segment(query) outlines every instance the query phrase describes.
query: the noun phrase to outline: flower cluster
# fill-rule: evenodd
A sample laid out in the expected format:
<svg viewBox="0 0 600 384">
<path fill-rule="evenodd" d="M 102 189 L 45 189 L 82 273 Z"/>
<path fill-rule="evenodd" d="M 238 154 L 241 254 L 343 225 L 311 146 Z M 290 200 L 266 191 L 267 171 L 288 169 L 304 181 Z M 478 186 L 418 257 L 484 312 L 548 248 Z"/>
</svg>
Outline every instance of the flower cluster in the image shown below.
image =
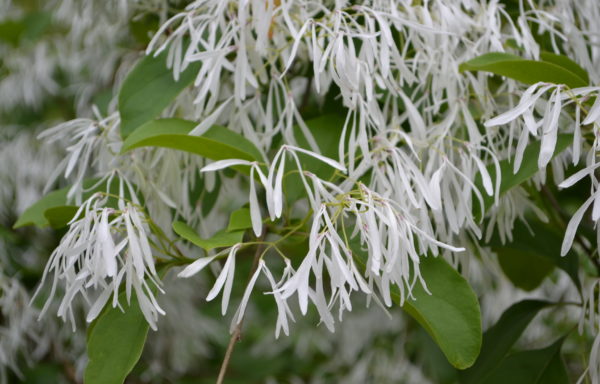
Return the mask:
<svg viewBox="0 0 600 384">
<path fill-rule="evenodd" d="M 40 288 L 44 286 L 45 280 L 51 280 L 50 297 L 41 312 L 40 317 L 48 310 L 52 298 L 58 289 L 64 289 L 64 294 L 57 312 L 58 316 L 71 323 L 75 328 L 75 319 L 72 308 L 72 302 L 80 294 L 85 300 L 89 300 L 89 292 L 96 292 L 96 297 L 87 314 L 86 320 L 90 322 L 96 318 L 112 295 L 112 307 L 122 306 L 119 300 L 120 288 L 124 286 L 126 301 L 130 304 L 134 292 L 140 308 L 151 327 L 155 329 L 158 315 L 164 313 L 155 298 L 156 290 L 160 290 L 160 279 L 157 273 L 148 236 L 148 230 L 143 214 L 136 205 L 119 200 L 118 209 L 105 207 L 109 197 L 96 193 L 84 202 L 70 224 L 69 230 L 51 256 L 46 267 Z"/>
<path fill-rule="evenodd" d="M 186 267 L 177 275 L 186 279 L 209 267 L 217 277 L 205 298 L 210 301 L 221 295 L 221 314 L 228 312 L 240 256 L 249 246 L 258 248 L 254 267 L 232 320 L 232 328 L 241 323 L 257 286 L 274 299 L 277 310 L 276 336 L 289 333 L 296 303 L 302 316 L 314 305 L 320 320 L 330 331 L 355 304 L 354 297 L 364 295 L 385 309 L 412 299 L 415 286 L 428 288 L 419 268 L 424 257 L 443 257 L 456 263 L 462 252 L 498 234 L 502 242 L 511 240 L 515 222 L 532 212 L 544 221 L 548 219 L 523 186 L 502 190 L 502 162 L 509 162 L 514 174 L 530 166 L 537 166 L 531 187 L 538 190 L 546 181 L 546 168 L 551 168 L 557 186 L 567 189 L 585 178 L 591 181 L 590 195 L 568 222 L 561 252 L 564 256 L 573 246 L 580 226 L 591 206 L 591 221 L 600 237 L 600 190 L 597 176 L 598 126 L 600 119 L 600 87 L 569 88 L 566 84 L 536 83 L 525 89 L 517 81 L 506 79 L 500 83 L 483 73 L 459 73 L 459 64 L 486 52 L 512 52 L 529 59 L 539 59 L 541 49 L 534 35 L 545 32 L 554 52 L 566 53 L 588 71 L 592 83 L 600 79 L 597 63 L 600 53 L 593 45 L 599 32 L 600 6 L 590 0 L 573 6 L 569 0 L 520 2 L 518 11 L 509 11 L 501 1 L 435 0 L 421 2 L 389 1 L 196 0 L 173 13 L 169 2 L 116 0 L 100 4 L 70 0 L 58 7 L 58 18 L 69 22 L 75 38 L 65 43 L 74 58 L 103 35 L 93 17 L 97 12 L 108 25 L 123 25 L 134 10 L 153 10 L 162 22 L 146 48 L 147 55 L 166 53 L 166 65 L 178 81 L 185 71 L 196 70 L 194 83 L 161 115 L 182 117 L 198 123 L 189 136 L 202 136 L 217 123 L 251 141 L 261 158 L 254 161 L 232 158 L 212 162 L 164 149 L 142 148 L 121 155 L 120 119 L 114 99 L 104 114 L 93 108 L 94 118 L 80 118 L 47 130 L 39 137 L 65 147 L 65 157 L 48 177 L 48 189 L 62 177 L 72 183 L 66 199 L 80 206 L 62 240 L 47 263 L 41 287 L 50 281 L 50 297 L 40 314 L 48 311 L 52 298 L 62 291 L 58 315 L 74 324 L 73 302 L 80 294 L 90 305 L 86 321 L 93 321 L 105 306 L 120 307 L 123 294 L 129 304 L 135 298 L 152 329 L 163 311 L 156 297 L 162 286 L 155 264 L 157 257 L 174 257 Z M 98 74 L 98 84 L 77 88 L 80 104 L 87 104 L 96 87 L 117 80 L 131 67 L 131 59 L 117 48 L 102 61 L 95 54 L 81 55 L 81 63 L 58 59 L 45 67 L 23 68 L 24 57 L 10 58 L 6 64 L 16 75 L 0 82 L 0 91 L 24 83 L 23 101 L 36 107 L 43 95 L 57 92 L 52 69 L 91 66 Z M 195 260 L 185 256 L 171 243 L 171 223 L 180 218 L 206 235 L 225 222 L 232 208 L 248 204 L 251 232 L 216 251 L 211 248 Z M 321 108 L 340 115 L 340 129 L 328 131 L 330 143 L 323 143 L 307 116 Z M 280 241 L 298 233 L 305 235 L 307 250 L 297 259 L 279 250 Z M 592 283 L 585 304 L 591 320 L 598 315 Z M 534 141 L 541 146 L 536 162 L 525 161 L 525 152 Z M 101 42 L 112 45 L 125 38 L 116 26 Z M 584 161 L 586 167 L 567 178 L 567 166 Z M 47 45 L 38 45 L 31 55 L 42 59 L 48 54 Z M 596 338 L 591 357 L 597 361 L 600 339 Z M 588 369 L 593 380 L 599 380 L 597 365 Z M 105 182 L 104 192 L 88 195 Z M 199 197 L 215 193 L 210 204 Z M 83 180 L 95 176 L 92 189 Z M 563 153 L 565 139 L 573 141 Z"/>
</svg>

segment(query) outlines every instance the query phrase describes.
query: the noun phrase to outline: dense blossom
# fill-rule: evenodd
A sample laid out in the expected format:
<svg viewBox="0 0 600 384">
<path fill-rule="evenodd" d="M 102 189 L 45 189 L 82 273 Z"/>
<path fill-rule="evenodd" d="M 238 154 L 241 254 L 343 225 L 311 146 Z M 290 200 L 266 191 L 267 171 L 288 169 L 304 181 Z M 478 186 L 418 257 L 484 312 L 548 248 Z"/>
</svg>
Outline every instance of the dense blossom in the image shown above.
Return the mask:
<svg viewBox="0 0 600 384">
<path fill-rule="evenodd" d="M 55 17 L 70 26 L 72 39 L 48 39 L 3 62 L 10 75 L 0 81 L 0 101 L 4 110 L 20 104 L 40 109 L 45 96 L 60 92 L 53 72 L 63 70 L 72 84 L 81 118 L 58 124 L 37 136 L 48 144 L 63 147 L 62 161 L 46 153 L 41 175 L 31 176 L 51 188 L 68 181 L 67 202 L 79 207 L 47 263 L 38 292 L 48 298 L 40 317 L 58 300 L 57 316 L 76 325 L 75 304 L 79 295 L 87 305 L 86 321 L 92 322 L 107 305 L 124 309 L 136 304 L 154 330 L 173 306 L 159 304 L 164 290 L 158 265 L 183 265 L 177 276 L 188 279 L 209 268 L 216 277 L 204 297 L 209 302 L 221 295 L 220 313 L 232 315 L 231 331 L 251 312 L 253 291 L 272 297 L 277 313 L 275 336 L 291 334 L 291 322 L 315 309 L 320 323 L 334 333 L 347 312 L 355 310 L 360 296 L 386 310 L 413 298 L 415 288 L 430 292 L 419 265 L 427 258 L 445 258 L 485 289 L 494 290 L 494 283 L 481 277 L 487 273 L 497 276 L 501 273 L 471 255 L 493 258 L 483 244 L 497 235 L 502 243 L 512 241 L 514 225 L 532 213 L 542 221 L 550 220 L 531 195 L 550 180 L 563 190 L 585 180 L 590 181 L 590 194 L 568 220 L 561 249 L 563 256 L 576 247 L 598 248 L 575 240 L 586 212 L 591 209 L 591 223 L 600 238 L 600 192 L 597 175 L 598 127 L 600 116 L 599 24 L 600 6 L 594 1 L 521 1 L 515 14 L 499 1 L 389 1 L 195 0 L 173 13 L 167 1 L 114 0 L 100 3 L 72 0 L 61 2 Z M 117 49 L 126 38 L 122 28 L 134 14 L 154 13 L 160 21 L 146 48 L 146 55 L 163 58 L 176 81 L 191 69 L 195 79 L 161 115 L 195 121 L 190 137 L 201 137 L 216 124 L 247 138 L 261 156 L 254 160 L 234 157 L 212 161 L 162 148 L 138 148 L 125 153 L 116 96 L 101 113 L 98 107 L 86 109 L 100 88 L 121 84 L 136 55 Z M 545 49 L 569 56 L 589 73 L 590 85 L 582 87 L 540 82 L 526 86 L 507 77 L 499 84 L 485 73 L 459 72 L 459 64 L 487 52 L 505 52 L 536 60 Z M 223 247 L 204 247 L 202 252 L 174 246 L 173 221 L 184 220 L 205 239 L 224 227 L 233 207 L 247 206 L 251 225 L 245 236 Z M 594 383 L 600 381 L 600 328 L 596 278 L 586 280 L 581 322 L 595 336 L 586 373 Z M 535 142 L 540 146 L 530 188 L 502 189 L 501 162 L 509 162 L 513 175 L 523 169 L 526 149 Z M 305 111 L 325 109 L 328 104 L 343 114 L 331 142 L 323 143 Z M 300 257 L 289 256 L 279 248 L 284 239 L 305 230 L 306 250 Z M 246 285 L 240 285 L 239 256 L 258 246 L 253 269 Z M 381 358 L 375 351 L 347 375 L 363 379 L 366 365 Z M 406 371 L 389 373 L 387 379 L 417 378 L 421 375 L 411 366 Z M 18 371 L 10 356 L 2 359 L 9 347 L 0 348 L 0 363 Z M 217 193 L 209 208 L 199 202 L 198 189 L 202 195 Z M 76 68 L 91 68 L 96 78 L 88 83 Z M 41 183 L 33 193 L 27 183 L 17 189 L 26 196 L 40 193 Z M 552 47 L 541 47 L 535 37 L 545 33 Z M 231 297 L 237 284 L 244 292 L 240 298 Z M 14 193 L 0 186 L 0 197 Z M 199 298 L 181 288 L 182 297 Z M 571 164 L 584 168 L 570 175 Z M 499 287 L 499 296 L 511 289 Z"/>
</svg>

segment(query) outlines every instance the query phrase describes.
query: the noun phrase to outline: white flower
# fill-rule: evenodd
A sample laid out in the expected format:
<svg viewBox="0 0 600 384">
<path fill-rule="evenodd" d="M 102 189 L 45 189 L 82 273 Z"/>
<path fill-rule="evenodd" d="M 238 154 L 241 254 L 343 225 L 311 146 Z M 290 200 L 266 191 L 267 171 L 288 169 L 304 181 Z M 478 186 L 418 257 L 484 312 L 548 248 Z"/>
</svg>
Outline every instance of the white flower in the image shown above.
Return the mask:
<svg viewBox="0 0 600 384">
<path fill-rule="evenodd" d="M 228 257 L 216 281 L 206 298 L 207 302 L 212 300 L 223 290 L 221 310 L 223 315 L 227 312 L 228 305 L 234 278 L 235 266 L 235 255 L 241 244 L 236 244 L 230 248 Z"/>
<path fill-rule="evenodd" d="M 72 309 L 72 303 L 76 296 L 80 295 L 87 300 L 91 296 L 96 298 L 88 312 L 86 319 L 89 323 L 96 318 L 112 295 L 112 307 L 120 306 L 118 299 L 120 288 L 124 286 L 127 302 L 131 302 L 132 288 L 136 295 L 139 306 L 151 327 L 156 329 L 157 314 L 165 314 L 155 299 L 156 290 L 160 290 L 160 279 L 155 269 L 154 262 L 148 239 L 148 228 L 143 222 L 142 213 L 130 203 L 123 204 L 120 210 L 105 207 L 107 199 L 99 194 L 93 194 L 81 207 L 70 224 L 68 231 L 52 254 L 47 264 L 37 295 L 47 279 L 52 279 L 50 295 L 39 316 L 44 316 L 58 288 L 65 289 L 57 314 L 65 321 L 70 321 L 75 328 L 75 320 Z"/>
</svg>

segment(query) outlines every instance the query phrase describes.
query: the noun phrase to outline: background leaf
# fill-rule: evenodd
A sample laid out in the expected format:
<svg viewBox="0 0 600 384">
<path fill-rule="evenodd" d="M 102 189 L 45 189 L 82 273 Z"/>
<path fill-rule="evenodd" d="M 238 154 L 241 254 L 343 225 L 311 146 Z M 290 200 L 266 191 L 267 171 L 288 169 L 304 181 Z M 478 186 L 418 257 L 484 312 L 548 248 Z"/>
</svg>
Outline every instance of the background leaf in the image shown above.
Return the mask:
<svg viewBox="0 0 600 384">
<path fill-rule="evenodd" d="M 175 98 L 179 93 L 193 81 L 200 67 L 200 62 L 190 64 L 186 70 L 181 73 L 177 82 L 174 78 L 172 70 L 166 67 L 166 57 L 169 52 L 165 51 L 156 57 L 150 56 L 144 56 L 129 73 L 125 79 L 119 93 L 118 99 L 119 111 L 121 118 L 121 134 L 124 139 L 138 127 L 159 115 Z"/>
<path fill-rule="evenodd" d="M 566 56 L 544 51 L 540 53 L 540 59 L 543 61 L 552 63 L 560 66 L 572 72 L 577 75 L 589 85 L 589 76 L 588 72 L 573 60 Z"/>
<path fill-rule="evenodd" d="M 43 197 L 24 211 L 13 226 L 14 229 L 30 225 L 34 225 L 40 228 L 48 227 L 50 223 L 44 214 L 45 211 L 51 208 L 63 206 L 67 204 L 67 195 L 69 188 L 65 188 L 48 193 Z"/>
<path fill-rule="evenodd" d="M 171 118 L 154 120 L 148 122 L 139 128 L 125 140 L 123 144 L 122 153 L 141 147 L 149 146 L 175 149 L 197 154 L 212 160 L 235 159 L 240 159 L 259 162 L 262 157 L 259 150 L 252 143 L 242 136 L 224 127 L 218 126 L 212 126 L 203 136 L 191 136 L 187 134 L 198 124 L 187 120 Z"/>
<path fill-rule="evenodd" d="M 488 378 L 481 383 L 488 384 L 568 384 L 569 381 L 565 366 L 560 355 L 563 339 L 560 339 L 544 349 L 521 351 L 507 356 Z"/>
<path fill-rule="evenodd" d="M 207 251 L 215 248 L 231 246 L 241 242 L 243 238 L 244 231 L 226 232 L 228 231 L 220 231 L 208 239 L 202 239 L 196 232 L 196 231 L 185 223 L 181 222 L 173 222 L 173 228 L 174 232 L 181 237 L 202 248 Z"/>
<path fill-rule="evenodd" d="M 74 216 L 77 212 L 79 208 L 78 206 L 70 205 L 64 205 L 62 206 L 54 207 L 46 209 L 43 214 L 49 224 L 49 226 L 56 229 L 65 227 L 72 220 Z"/>
<path fill-rule="evenodd" d="M 241 208 L 234 211 L 230 216 L 229 225 L 228 223 L 227 231 L 229 232 L 251 228 L 252 228 L 252 224 L 251 220 L 250 211 L 248 208 Z"/>
<path fill-rule="evenodd" d="M 461 383 L 468 384 L 482 383 L 501 362 L 526 328 L 539 311 L 551 305 L 549 302 L 536 300 L 524 300 L 513 305 L 504 312 L 496 324 L 486 331 L 483 336 L 483 341 L 479 357 L 474 365 L 470 368 L 462 373 L 462 378 Z"/>
<path fill-rule="evenodd" d="M 515 55 L 496 52 L 498 53 L 488 53 L 475 58 L 459 65 L 459 71 L 481 71 L 488 72 L 516 80 L 526 84 L 534 84 L 538 82 L 547 82 L 557 84 L 564 84 L 572 88 L 588 86 L 588 82 L 575 73 L 562 66 L 556 64 L 552 62 L 527 60 Z"/>
<path fill-rule="evenodd" d="M 572 251 L 563 257 L 560 254 L 562 239 L 562 234 L 556 231 L 550 226 L 543 223 L 538 219 L 531 219 L 525 224 L 519 220 L 515 222 L 512 234 L 513 240 L 503 245 L 497 234 L 490 243 L 493 251 L 498 255 L 500 266 L 509 279 L 519 288 L 529 291 L 538 287 L 541 283 L 555 267 L 562 269 L 569 275 L 576 286 L 580 289 L 581 285 L 578 274 L 578 256 Z"/>
</svg>

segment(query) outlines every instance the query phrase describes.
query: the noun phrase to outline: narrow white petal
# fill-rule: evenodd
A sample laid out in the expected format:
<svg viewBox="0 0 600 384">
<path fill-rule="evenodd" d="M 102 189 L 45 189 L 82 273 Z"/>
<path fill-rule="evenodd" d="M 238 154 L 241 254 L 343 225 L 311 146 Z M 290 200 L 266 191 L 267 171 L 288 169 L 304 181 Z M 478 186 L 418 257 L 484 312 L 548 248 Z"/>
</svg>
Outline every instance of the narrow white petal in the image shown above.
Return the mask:
<svg viewBox="0 0 600 384">
<path fill-rule="evenodd" d="M 213 255 L 215 256 L 204 257 L 197 259 L 178 274 L 178 277 L 183 278 L 188 278 L 194 275 L 203 269 L 215 259 L 217 255 Z"/>
<path fill-rule="evenodd" d="M 600 162 L 598 163 L 597 163 L 580 170 L 559 184 L 559 188 L 567 188 L 573 185 L 582 179 L 586 176 L 590 175 L 593 171 L 599 167 L 600 167 Z"/>
<path fill-rule="evenodd" d="M 254 233 L 258 238 L 262 232 L 262 219 L 258 202 L 255 184 L 254 177 L 254 173 L 255 167 L 253 166 L 251 171 L 250 178 L 250 190 L 249 201 L 251 220 Z"/>
<path fill-rule="evenodd" d="M 212 127 L 219 117 L 225 108 L 233 98 L 233 95 L 226 100 L 214 111 L 208 116 L 189 133 L 189 135 L 194 136 L 200 136 L 204 134 L 208 129 Z"/>
<path fill-rule="evenodd" d="M 600 95 L 598 96 L 597 96 L 595 101 L 592 107 L 589 111 L 586 117 L 583 121 L 582 123 L 583 125 L 587 125 L 597 121 L 600 117 Z"/>
<path fill-rule="evenodd" d="M 214 285 L 208 294 L 206 300 L 211 301 L 218 295 L 229 276 L 230 269 L 235 268 L 234 264 L 235 254 L 240 245 L 241 244 L 237 244 L 231 247 L 231 248 L 226 262 Z"/>
<path fill-rule="evenodd" d="M 236 159 L 225 159 L 227 160 L 222 160 L 214 162 L 204 167 L 199 171 L 204 172 L 210 172 L 220 170 L 229 167 L 237 165 L 247 165 L 249 166 L 253 164 L 252 162 L 246 160 Z"/>
<path fill-rule="evenodd" d="M 494 192 L 493 187 L 492 181 L 488 171 L 481 159 L 480 159 L 476 156 L 474 155 L 472 156 L 478 168 L 482 178 L 485 191 L 490 196 L 492 196 Z"/>
<path fill-rule="evenodd" d="M 516 174 L 520 168 L 523 158 L 524 153 L 528 143 L 529 133 L 528 129 L 523 129 L 517 145 L 514 160 L 513 173 Z"/>
<path fill-rule="evenodd" d="M 567 228 L 565 232 L 565 236 L 561 248 L 561 256 L 565 256 L 567 254 L 571 247 L 576 234 L 577 229 L 582 219 L 584 214 L 594 200 L 595 196 L 591 196 L 575 213 L 572 217 L 568 224 Z"/>
<path fill-rule="evenodd" d="M 561 104 L 559 88 L 555 92 L 555 93 L 553 106 L 550 115 L 545 117 L 543 127 L 540 154 L 539 153 L 538 164 L 539 168 L 545 167 L 551 160 L 556 146 L 558 130 L 558 121 L 560 114 L 562 105 Z"/>
<path fill-rule="evenodd" d="M 240 323 L 244 315 L 247 304 L 252 291 L 254 287 L 255 283 L 261 272 L 265 262 L 261 259 L 258 267 L 252 276 L 247 286 L 241 301 L 238 312 L 236 323 Z"/>
<path fill-rule="evenodd" d="M 97 317 L 104 307 L 110 296 L 113 291 L 107 287 L 105 289 L 96 300 L 88 312 L 86 318 L 86 322 L 90 323 Z"/>
<path fill-rule="evenodd" d="M 223 291 L 222 301 L 221 305 L 222 315 L 225 315 L 227 311 L 233 283 L 235 275 L 235 254 L 237 247 L 230 253 L 231 264 L 228 269 L 227 276 Z"/>
<path fill-rule="evenodd" d="M 306 154 L 319 160 L 343 172 L 346 172 L 346 167 L 338 162 L 336 161 L 321 155 L 315 153 L 305 149 L 289 145 L 286 145 L 287 148 L 296 152 L 300 152 Z"/>
</svg>

